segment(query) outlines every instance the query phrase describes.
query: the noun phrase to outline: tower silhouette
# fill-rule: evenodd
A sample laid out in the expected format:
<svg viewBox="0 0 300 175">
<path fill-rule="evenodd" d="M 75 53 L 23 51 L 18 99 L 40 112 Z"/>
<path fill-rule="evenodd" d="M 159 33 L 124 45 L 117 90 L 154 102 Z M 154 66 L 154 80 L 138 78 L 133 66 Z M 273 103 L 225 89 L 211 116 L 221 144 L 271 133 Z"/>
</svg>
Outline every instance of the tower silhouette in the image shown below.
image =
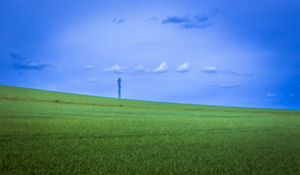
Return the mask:
<svg viewBox="0 0 300 175">
<path fill-rule="evenodd" d="M 119 77 L 117 81 L 118 83 L 118 97 L 120 100 L 121 96 L 121 81 L 122 81 L 120 77 Z"/>
</svg>

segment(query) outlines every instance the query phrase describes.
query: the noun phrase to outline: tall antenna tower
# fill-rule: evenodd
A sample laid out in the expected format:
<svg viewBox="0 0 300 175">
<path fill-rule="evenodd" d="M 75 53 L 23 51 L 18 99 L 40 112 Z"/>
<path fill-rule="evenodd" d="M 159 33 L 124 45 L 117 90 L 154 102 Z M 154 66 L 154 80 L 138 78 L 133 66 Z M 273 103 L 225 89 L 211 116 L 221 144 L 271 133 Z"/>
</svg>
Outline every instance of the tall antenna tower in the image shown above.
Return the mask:
<svg viewBox="0 0 300 175">
<path fill-rule="evenodd" d="M 120 77 L 119 77 L 117 81 L 118 83 L 118 98 L 121 99 L 121 81 L 122 81 Z"/>
</svg>

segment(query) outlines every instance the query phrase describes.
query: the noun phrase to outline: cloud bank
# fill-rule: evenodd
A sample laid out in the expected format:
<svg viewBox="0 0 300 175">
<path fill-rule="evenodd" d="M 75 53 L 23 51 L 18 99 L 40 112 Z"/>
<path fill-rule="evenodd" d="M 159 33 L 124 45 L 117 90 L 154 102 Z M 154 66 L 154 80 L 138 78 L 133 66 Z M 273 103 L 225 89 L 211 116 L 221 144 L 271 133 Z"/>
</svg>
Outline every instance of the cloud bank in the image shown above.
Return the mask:
<svg viewBox="0 0 300 175">
<path fill-rule="evenodd" d="M 162 62 L 158 67 L 153 70 L 154 73 L 162 73 L 167 71 L 168 70 L 168 66 L 166 62 Z"/>
<path fill-rule="evenodd" d="M 225 83 L 220 85 L 222 89 L 223 88 L 229 88 L 240 87 L 242 84 L 239 82 L 235 83 Z"/>
<path fill-rule="evenodd" d="M 281 94 L 273 93 L 270 92 L 265 95 L 268 97 L 279 97 L 280 95 Z"/>
<path fill-rule="evenodd" d="M 112 23 L 116 24 L 120 24 L 126 21 L 124 20 L 126 19 L 120 18 L 122 19 L 114 18 L 112 21 Z"/>
<path fill-rule="evenodd" d="M 218 72 L 217 67 L 213 66 L 206 66 L 208 67 L 203 67 L 202 70 L 202 72 L 207 73 L 212 73 L 213 74 Z"/>
<path fill-rule="evenodd" d="M 116 64 L 114 65 L 110 68 L 103 69 L 105 70 L 103 71 L 108 72 L 120 74 L 121 74 L 126 72 L 122 69 L 120 65 Z"/>
<path fill-rule="evenodd" d="M 134 72 L 139 72 L 139 73 L 147 71 L 146 70 L 146 69 L 143 65 L 139 65 L 134 68 Z"/>
<path fill-rule="evenodd" d="M 209 27 L 211 24 L 209 21 L 209 17 L 204 15 L 202 16 L 198 15 L 192 16 L 187 15 L 185 16 L 170 16 L 166 18 L 161 21 L 162 24 L 171 24 L 179 26 L 185 29 L 198 28 L 202 29 L 205 28 Z"/>
<path fill-rule="evenodd" d="M 184 63 L 182 64 L 178 67 L 176 71 L 180 73 L 184 73 L 190 71 L 190 64 L 188 63 Z"/>
<path fill-rule="evenodd" d="M 84 66 L 84 69 L 87 70 L 91 70 L 95 68 L 95 66 L 93 65 L 88 65 Z"/>
<path fill-rule="evenodd" d="M 49 67 L 49 65 L 45 63 L 39 63 L 30 61 L 25 57 L 19 54 L 11 53 L 10 54 L 11 58 L 14 60 L 14 64 L 13 64 L 15 69 L 22 70 L 36 70 L 40 71 L 45 69 L 45 68 Z"/>
</svg>

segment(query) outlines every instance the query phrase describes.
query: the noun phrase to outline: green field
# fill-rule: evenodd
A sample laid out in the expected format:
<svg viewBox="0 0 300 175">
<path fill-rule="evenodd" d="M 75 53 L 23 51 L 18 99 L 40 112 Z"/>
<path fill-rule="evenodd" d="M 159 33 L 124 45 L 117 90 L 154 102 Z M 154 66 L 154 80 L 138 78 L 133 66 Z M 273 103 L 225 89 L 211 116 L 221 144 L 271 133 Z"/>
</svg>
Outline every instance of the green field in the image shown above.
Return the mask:
<svg viewBox="0 0 300 175">
<path fill-rule="evenodd" d="M 149 102 L 96 97 L 27 89 L 4 86 L 0 86 L 0 174 L 152 174 L 250 174 L 300 174 L 300 111 L 220 107 Z"/>
</svg>

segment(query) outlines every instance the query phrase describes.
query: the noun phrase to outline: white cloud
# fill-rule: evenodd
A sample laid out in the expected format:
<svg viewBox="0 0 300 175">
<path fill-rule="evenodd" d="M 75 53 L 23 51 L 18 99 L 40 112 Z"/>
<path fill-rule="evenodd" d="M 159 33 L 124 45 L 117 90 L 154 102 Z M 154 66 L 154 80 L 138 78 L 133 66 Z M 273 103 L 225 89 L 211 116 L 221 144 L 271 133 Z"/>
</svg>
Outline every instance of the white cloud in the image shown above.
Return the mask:
<svg viewBox="0 0 300 175">
<path fill-rule="evenodd" d="M 158 73 L 162 73 L 167 71 L 168 67 L 166 62 L 162 62 L 158 67 L 153 70 L 153 72 Z"/>
<path fill-rule="evenodd" d="M 144 66 L 143 65 L 139 65 L 135 67 L 134 70 L 136 72 L 145 72 L 146 70 Z"/>
<path fill-rule="evenodd" d="M 240 82 L 236 82 L 238 83 L 227 83 L 221 84 L 221 87 L 224 88 L 231 88 L 238 87 L 242 85 Z"/>
<path fill-rule="evenodd" d="M 177 68 L 177 70 L 175 71 L 182 73 L 184 73 L 190 70 L 190 66 L 189 63 L 185 63 L 181 65 Z"/>
<path fill-rule="evenodd" d="M 277 97 L 281 95 L 274 93 L 270 93 L 270 92 L 265 95 L 268 97 Z"/>
<path fill-rule="evenodd" d="M 114 65 L 110 68 L 107 68 L 103 70 L 107 72 L 118 73 L 124 73 L 124 71 L 122 69 L 120 65 L 116 64 Z"/>
<path fill-rule="evenodd" d="M 203 67 L 202 72 L 209 73 L 217 73 L 218 72 L 217 67 L 213 66 L 206 66 L 208 67 Z"/>
<path fill-rule="evenodd" d="M 95 66 L 93 65 L 87 65 L 83 68 L 86 70 L 91 70 L 95 68 Z"/>
</svg>

